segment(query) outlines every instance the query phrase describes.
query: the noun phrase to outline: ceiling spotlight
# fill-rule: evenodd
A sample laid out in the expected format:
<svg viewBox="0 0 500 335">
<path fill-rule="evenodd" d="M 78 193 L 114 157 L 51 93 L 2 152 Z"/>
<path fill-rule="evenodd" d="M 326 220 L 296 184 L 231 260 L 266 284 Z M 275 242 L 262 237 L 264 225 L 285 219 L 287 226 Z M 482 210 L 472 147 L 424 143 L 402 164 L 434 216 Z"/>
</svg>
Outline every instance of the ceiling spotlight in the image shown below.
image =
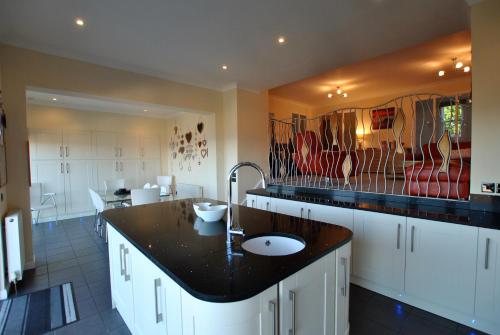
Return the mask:
<svg viewBox="0 0 500 335">
<path fill-rule="evenodd" d="M 467 73 L 470 72 L 471 69 L 470 66 L 465 66 L 463 69 L 463 71 Z"/>
<path fill-rule="evenodd" d="M 333 96 L 333 94 L 332 93 L 328 93 L 327 97 L 330 98 L 334 97 Z"/>
<path fill-rule="evenodd" d="M 463 67 L 463 63 L 462 62 L 458 62 L 455 64 L 455 68 L 458 69 L 462 68 Z"/>
<path fill-rule="evenodd" d="M 438 73 L 438 76 L 441 77 L 445 75 L 445 71 L 444 70 L 440 70 Z"/>
<path fill-rule="evenodd" d="M 286 37 L 282 36 L 279 36 L 277 39 L 278 44 L 282 45 L 286 44 L 287 40 L 286 41 Z"/>
<path fill-rule="evenodd" d="M 79 17 L 78 17 L 76 18 L 75 19 L 75 23 L 76 25 L 81 27 L 85 25 L 85 23 L 83 19 Z"/>
<path fill-rule="evenodd" d="M 148 112 L 148 109 L 145 109 L 142 111 L 147 112 Z"/>
<path fill-rule="evenodd" d="M 52 100 L 53 101 L 57 101 L 57 98 L 53 97 Z"/>
<path fill-rule="evenodd" d="M 224 71 L 228 70 L 228 66 L 224 64 L 221 66 L 222 71 L 223 70 Z"/>
<path fill-rule="evenodd" d="M 336 93 L 340 95 L 341 93 L 342 95 L 342 89 L 341 91 L 340 87 L 337 87 Z"/>
<path fill-rule="evenodd" d="M 348 96 L 348 95 L 345 91 L 343 94 L 344 99 L 345 98 L 349 97 Z"/>
</svg>

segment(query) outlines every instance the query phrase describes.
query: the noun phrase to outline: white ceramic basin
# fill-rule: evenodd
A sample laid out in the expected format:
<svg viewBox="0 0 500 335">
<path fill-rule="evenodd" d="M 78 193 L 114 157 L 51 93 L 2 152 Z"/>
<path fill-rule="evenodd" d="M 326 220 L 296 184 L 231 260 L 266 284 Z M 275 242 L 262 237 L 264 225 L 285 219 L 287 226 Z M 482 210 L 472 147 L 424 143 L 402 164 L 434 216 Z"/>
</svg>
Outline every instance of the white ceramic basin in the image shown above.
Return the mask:
<svg viewBox="0 0 500 335">
<path fill-rule="evenodd" d="M 247 251 L 255 254 L 267 256 L 283 256 L 293 254 L 299 252 L 305 248 L 305 242 L 298 237 L 294 237 L 279 235 L 266 235 L 246 239 L 242 244 L 242 248 Z"/>
</svg>

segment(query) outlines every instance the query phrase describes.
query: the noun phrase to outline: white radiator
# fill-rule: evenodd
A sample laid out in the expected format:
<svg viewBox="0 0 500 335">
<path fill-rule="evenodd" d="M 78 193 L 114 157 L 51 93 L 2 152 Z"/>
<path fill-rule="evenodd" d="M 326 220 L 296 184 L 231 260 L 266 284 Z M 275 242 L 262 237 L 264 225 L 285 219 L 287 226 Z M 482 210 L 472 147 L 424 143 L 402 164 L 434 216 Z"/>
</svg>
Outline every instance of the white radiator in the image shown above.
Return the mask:
<svg viewBox="0 0 500 335">
<path fill-rule="evenodd" d="M 22 280 L 25 258 L 24 244 L 22 214 L 20 210 L 7 215 L 5 218 L 5 238 L 6 242 L 7 264 L 8 279 L 9 283 L 16 283 L 17 281 Z"/>
</svg>

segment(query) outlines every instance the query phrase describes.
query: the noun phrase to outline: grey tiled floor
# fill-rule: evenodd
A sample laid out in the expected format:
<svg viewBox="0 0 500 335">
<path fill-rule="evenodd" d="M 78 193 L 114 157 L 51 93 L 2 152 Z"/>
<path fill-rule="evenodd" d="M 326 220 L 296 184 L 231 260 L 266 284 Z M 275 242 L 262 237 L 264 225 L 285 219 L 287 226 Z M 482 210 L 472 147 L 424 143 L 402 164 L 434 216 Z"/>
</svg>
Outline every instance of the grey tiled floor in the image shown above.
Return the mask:
<svg viewBox="0 0 500 335">
<path fill-rule="evenodd" d="M 80 319 L 78 322 L 56 330 L 53 334 L 130 334 L 118 312 L 111 308 L 107 246 L 93 230 L 93 217 L 84 217 L 51 223 L 43 223 L 33 227 L 33 237 L 36 260 L 36 269 L 25 272 L 23 281 L 18 285 L 18 294 L 23 294 L 71 281 L 73 282 Z M 477 331 L 354 285 L 351 285 L 350 317 L 351 335 L 377 334 L 420 334 L 431 335 L 436 334 L 479 335 L 483 333 Z"/>
<path fill-rule="evenodd" d="M 62 220 L 57 223 L 42 223 L 33 226 L 33 239 L 36 263 L 36 268 L 25 272 L 23 281 L 18 284 L 18 295 L 51 287 L 66 282 L 73 283 L 80 320 L 74 323 L 56 330 L 52 334 L 83 334 L 87 335 L 100 334 L 130 334 L 130 333 L 118 312 L 111 309 L 109 266 L 107 246 L 103 241 L 93 230 L 93 216 L 73 219 Z"/>
</svg>

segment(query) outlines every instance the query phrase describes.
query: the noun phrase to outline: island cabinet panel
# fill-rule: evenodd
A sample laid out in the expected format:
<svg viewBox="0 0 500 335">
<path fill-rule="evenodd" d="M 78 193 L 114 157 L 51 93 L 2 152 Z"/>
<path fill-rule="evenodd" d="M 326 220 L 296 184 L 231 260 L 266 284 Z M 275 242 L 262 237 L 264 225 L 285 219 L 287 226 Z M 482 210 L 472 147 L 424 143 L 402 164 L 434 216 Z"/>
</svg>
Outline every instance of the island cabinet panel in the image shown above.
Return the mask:
<svg viewBox="0 0 500 335">
<path fill-rule="evenodd" d="M 282 281 L 279 285 L 280 315 L 280 334 L 308 335 L 311 334 L 334 334 L 335 330 L 335 293 L 336 280 L 335 253 L 331 253 Z"/>
<path fill-rule="evenodd" d="M 352 209 L 337 207 L 323 205 L 313 204 L 308 204 L 308 212 L 309 218 L 313 220 L 327 223 L 334 224 L 353 230 L 353 222 L 354 210 Z"/>
<path fill-rule="evenodd" d="M 500 334 L 500 230 L 496 230 L 479 228 L 478 251 L 477 274 L 476 292 L 475 313 L 478 323 L 484 323 L 491 334 Z"/>
<path fill-rule="evenodd" d="M 256 208 L 257 204 L 257 197 L 258 196 L 254 195 L 247 194 L 246 197 L 246 205 L 247 207 Z"/>
<path fill-rule="evenodd" d="M 350 330 L 349 323 L 349 308 L 350 286 L 351 249 L 351 243 L 349 243 L 336 250 L 336 263 L 337 267 L 336 276 L 336 282 L 335 289 L 336 287 L 335 320 L 335 334 L 340 335 L 348 335 Z"/>
<path fill-rule="evenodd" d="M 353 245 L 353 282 L 369 289 L 375 290 L 383 294 L 387 294 L 391 296 L 397 296 L 404 290 L 405 258 L 405 245 L 406 217 L 356 210 L 354 214 Z"/>
<path fill-rule="evenodd" d="M 464 319 L 470 320 L 470 316 L 474 314 L 474 306 L 476 267 L 478 236 L 478 228 L 461 225 L 445 223 L 413 218 L 408 218 L 407 224 L 406 261 L 406 276 L 405 287 L 406 295 L 419 307 L 426 309 L 430 307 L 436 313 L 440 314 L 446 311 L 450 314 L 455 314 L 459 319 L 462 314 Z"/>
<path fill-rule="evenodd" d="M 214 303 L 200 300 L 195 298 L 185 291 L 182 291 L 182 308 L 183 334 L 196 335 L 232 335 L 236 334 L 241 335 L 277 335 L 278 291 L 276 284 L 263 292 L 249 299 L 241 301 L 225 303 Z"/>
<path fill-rule="evenodd" d="M 119 233 L 109 225 L 107 225 L 109 258 L 110 262 L 110 278 L 113 306 L 117 308 L 128 328 L 134 333 L 134 305 L 132 279 L 132 275 L 133 267 L 131 253 L 133 249 L 132 245 Z"/>
<path fill-rule="evenodd" d="M 132 274 L 133 290 L 134 318 L 135 334 L 145 335 L 154 334 L 182 334 L 181 301 L 180 287 L 161 270 L 155 265 L 139 251 L 135 247 L 132 256 L 134 273 Z"/>
</svg>

